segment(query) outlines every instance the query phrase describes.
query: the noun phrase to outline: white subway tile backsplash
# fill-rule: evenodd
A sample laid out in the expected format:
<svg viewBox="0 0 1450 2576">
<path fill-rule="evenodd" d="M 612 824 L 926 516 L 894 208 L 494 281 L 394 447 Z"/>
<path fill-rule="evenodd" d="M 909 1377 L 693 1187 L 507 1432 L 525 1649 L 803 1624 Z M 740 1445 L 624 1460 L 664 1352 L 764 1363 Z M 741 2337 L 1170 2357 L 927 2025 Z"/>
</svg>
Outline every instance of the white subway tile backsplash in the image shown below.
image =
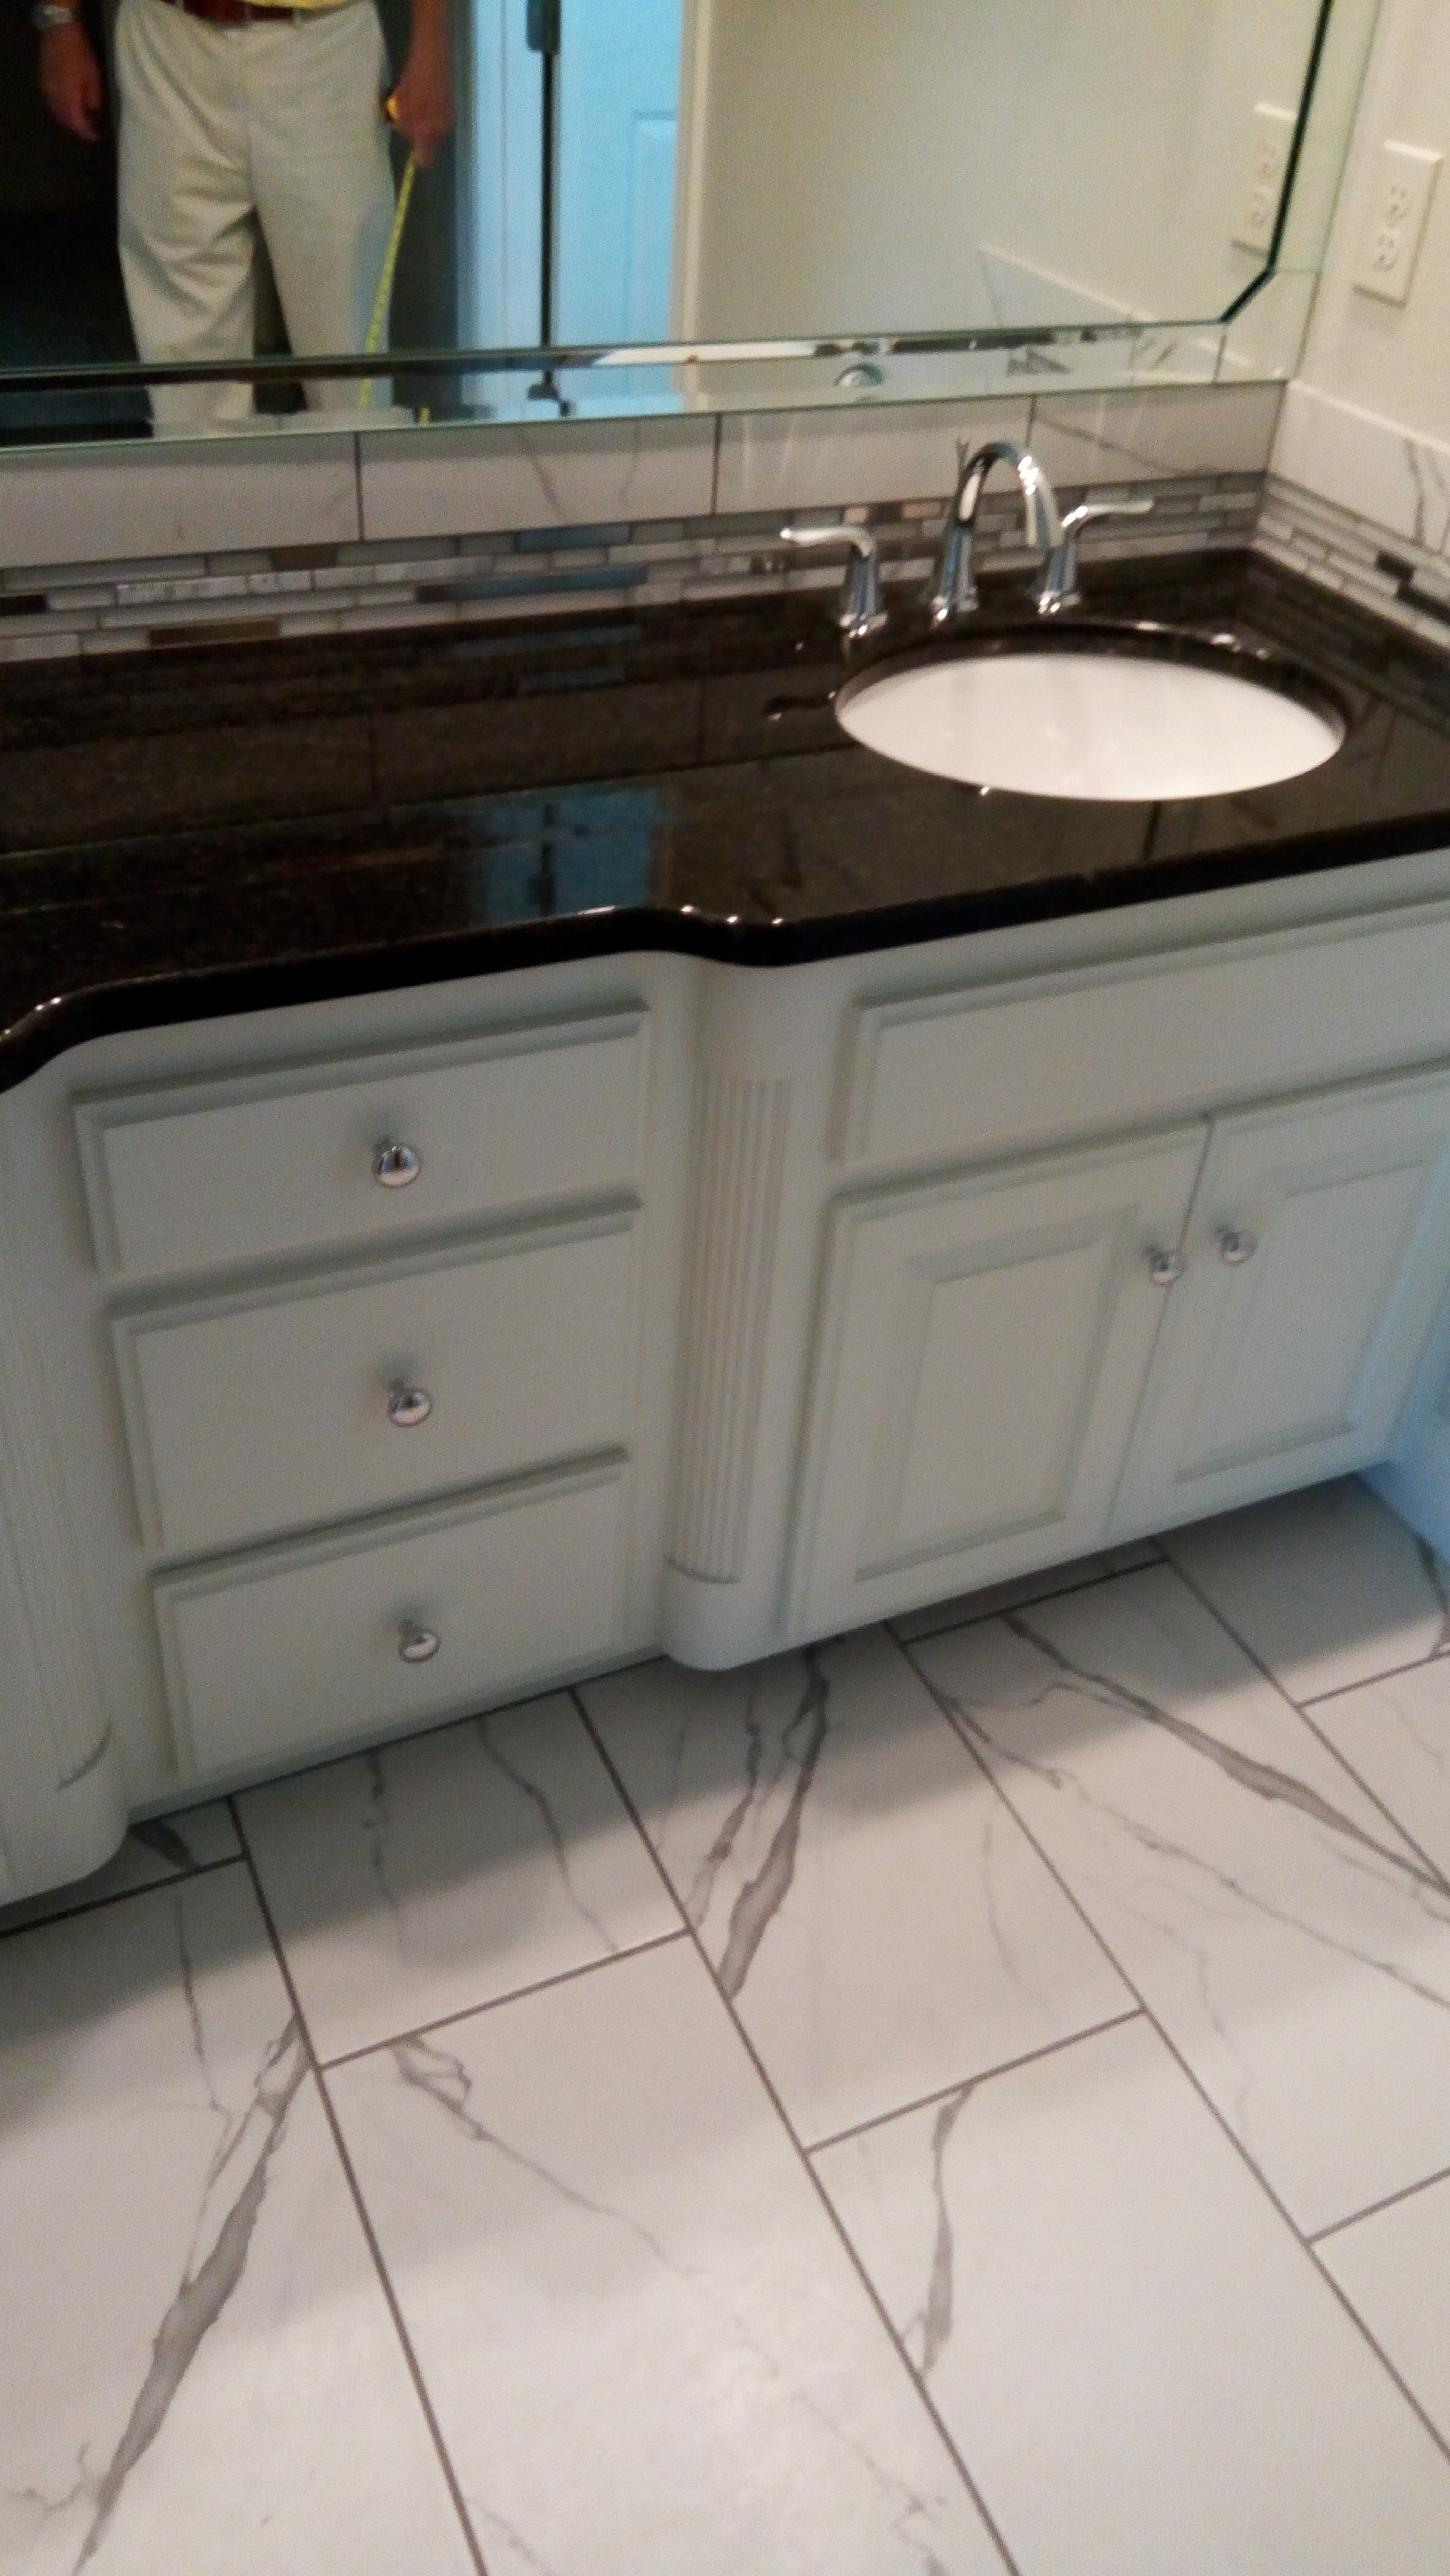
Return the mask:
<svg viewBox="0 0 1450 2576">
<path fill-rule="evenodd" d="M 0 458 L 0 565 L 45 567 L 54 575 L 67 564 L 129 559 L 127 568 L 144 577 L 151 558 L 354 538 L 359 534 L 354 447 L 352 436 L 334 434 L 287 442 L 221 438 L 138 446 L 123 453 L 85 449 L 12 452 Z M 187 569 L 201 577 L 207 568 L 200 559 Z M 174 579 L 180 567 L 168 562 L 167 575 Z"/>
<path fill-rule="evenodd" d="M 369 542 L 497 529 L 579 528 L 649 516 L 699 516 L 712 509 L 715 420 L 645 418 L 593 423 L 531 424 L 432 431 L 425 436 L 363 433 L 359 443 L 363 533 Z"/>
<path fill-rule="evenodd" d="M 1434 555 L 1450 554 L 1450 443 L 1408 434 L 1395 423 L 1298 382 L 1288 389 L 1272 459 L 1276 476 Z"/>
<path fill-rule="evenodd" d="M 1040 394 L 1033 409 L 1032 449 L 1054 481 L 1070 488 L 1208 474 L 1260 473 L 1266 468 L 1282 395 L 1279 386 L 1257 385 L 1150 389 L 1089 395 Z"/>
<path fill-rule="evenodd" d="M 959 442 L 1006 438 L 1026 444 L 1032 404 L 1025 398 L 980 404 L 946 403 L 728 415 L 722 418 L 716 508 L 721 514 L 930 497 L 950 492 L 956 477 Z"/>
</svg>

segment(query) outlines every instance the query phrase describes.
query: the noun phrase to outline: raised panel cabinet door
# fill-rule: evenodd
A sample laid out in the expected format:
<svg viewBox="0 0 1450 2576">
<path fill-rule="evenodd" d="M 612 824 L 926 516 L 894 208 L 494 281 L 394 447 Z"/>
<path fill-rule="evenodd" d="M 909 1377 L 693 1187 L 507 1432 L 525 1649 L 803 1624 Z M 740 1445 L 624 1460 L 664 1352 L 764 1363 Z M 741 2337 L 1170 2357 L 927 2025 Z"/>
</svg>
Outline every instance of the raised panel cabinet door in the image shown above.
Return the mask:
<svg viewBox="0 0 1450 2576">
<path fill-rule="evenodd" d="M 1233 1115 L 1216 1122 L 1184 1245 L 1185 1271 L 1173 1290 L 1115 1516 L 1120 1533 L 1179 1522 L 1372 1463 L 1384 1455 L 1450 1277 L 1450 1074 L 1338 1089 L 1313 1100 Z"/>
<path fill-rule="evenodd" d="M 791 1623 L 800 1635 L 848 1626 L 1090 1549 L 1102 1537 L 1166 1301 L 1153 1276 L 1154 1256 L 1173 1252 L 1185 1221 L 1208 1130 L 1198 1123 L 1157 1137 L 843 1200 L 832 1212 L 808 1436 Z"/>
</svg>

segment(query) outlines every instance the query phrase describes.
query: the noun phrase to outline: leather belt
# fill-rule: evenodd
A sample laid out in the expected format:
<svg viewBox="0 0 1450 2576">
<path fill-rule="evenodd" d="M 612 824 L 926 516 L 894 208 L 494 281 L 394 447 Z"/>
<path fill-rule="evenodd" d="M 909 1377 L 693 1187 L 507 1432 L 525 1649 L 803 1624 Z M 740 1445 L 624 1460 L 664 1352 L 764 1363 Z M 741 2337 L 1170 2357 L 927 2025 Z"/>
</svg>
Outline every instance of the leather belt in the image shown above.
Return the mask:
<svg viewBox="0 0 1450 2576">
<path fill-rule="evenodd" d="M 329 14 L 329 7 L 299 9 L 286 5 L 269 6 L 255 5 L 255 0 L 165 0 L 165 4 L 199 20 L 228 27 L 270 24 L 274 26 L 291 24 L 297 19 Z M 331 5 L 349 5 L 349 0 L 331 0 Z"/>
</svg>

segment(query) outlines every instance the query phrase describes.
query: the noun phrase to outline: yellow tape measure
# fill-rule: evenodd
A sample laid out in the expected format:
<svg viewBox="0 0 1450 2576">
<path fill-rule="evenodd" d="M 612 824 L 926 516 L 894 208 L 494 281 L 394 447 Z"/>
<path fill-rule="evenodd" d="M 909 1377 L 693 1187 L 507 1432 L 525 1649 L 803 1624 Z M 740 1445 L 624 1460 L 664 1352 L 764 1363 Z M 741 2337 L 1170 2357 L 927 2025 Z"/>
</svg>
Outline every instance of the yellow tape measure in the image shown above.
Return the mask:
<svg viewBox="0 0 1450 2576">
<path fill-rule="evenodd" d="M 364 354 L 372 355 L 379 351 L 388 316 L 395 271 L 404 227 L 417 170 L 416 153 L 410 153 L 399 189 L 393 221 L 364 347 Z M 389 124 L 397 125 L 396 97 L 390 94 L 383 102 L 383 113 Z M 374 380 L 366 379 L 362 388 L 362 407 L 369 408 Z"/>
</svg>

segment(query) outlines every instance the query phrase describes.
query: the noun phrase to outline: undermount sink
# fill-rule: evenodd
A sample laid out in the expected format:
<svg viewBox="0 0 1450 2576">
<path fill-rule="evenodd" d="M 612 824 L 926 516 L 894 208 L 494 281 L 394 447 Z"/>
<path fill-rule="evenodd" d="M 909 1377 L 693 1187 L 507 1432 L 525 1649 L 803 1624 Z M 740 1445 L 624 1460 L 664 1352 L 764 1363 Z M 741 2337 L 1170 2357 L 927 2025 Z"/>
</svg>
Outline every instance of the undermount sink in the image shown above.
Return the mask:
<svg viewBox="0 0 1450 2576">
<path fill-rule="evenodd" d="M 1073 799 L 1150 801 L 1223 795 L 1286 780 L 1323 764 L 1340 747 L 1346 727 L 1337 713 L 1232 667 L 1227 651 L 1210 664 L 1176 650 L 1124 649 L 1122 641 L 1064 637 L 1045 645 L 1007 645 L 968 653 L 940 653 L 910 666 L 863 672 L 842 689 L 835 704 L 841 726 L 861 744 L 909 766 L 982 787 Z"/>
</svg>

